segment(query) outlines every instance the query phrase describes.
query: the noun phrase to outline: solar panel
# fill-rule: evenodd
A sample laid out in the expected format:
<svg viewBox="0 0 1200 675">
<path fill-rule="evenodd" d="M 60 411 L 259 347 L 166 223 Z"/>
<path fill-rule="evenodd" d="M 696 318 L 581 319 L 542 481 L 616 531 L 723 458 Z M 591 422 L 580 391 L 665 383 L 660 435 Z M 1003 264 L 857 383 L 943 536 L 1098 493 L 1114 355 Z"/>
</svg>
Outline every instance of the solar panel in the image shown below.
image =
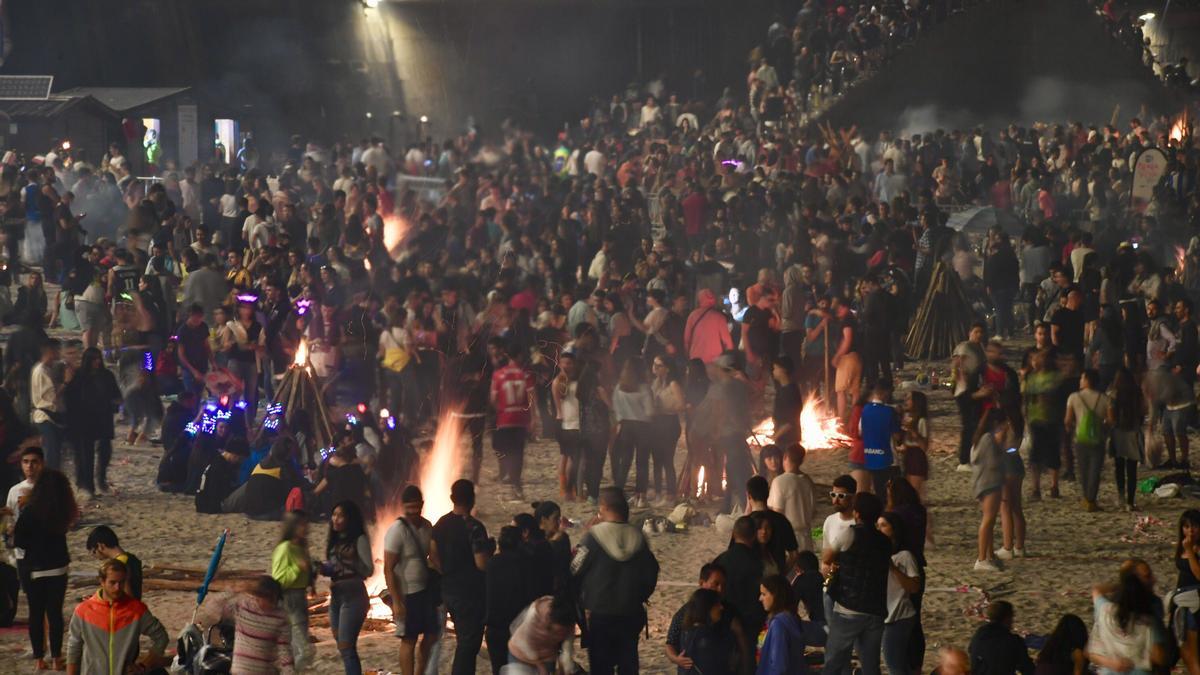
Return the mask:
<svg viewBox="0 0 1200 675">
<path fill-rule="evenodd" d="M 49 98 L 53 82 L 53 76 L 44 75 L 23 76 L 9 75 L 0 77 L 0 100 L 45 100 Z"/>
</svg>

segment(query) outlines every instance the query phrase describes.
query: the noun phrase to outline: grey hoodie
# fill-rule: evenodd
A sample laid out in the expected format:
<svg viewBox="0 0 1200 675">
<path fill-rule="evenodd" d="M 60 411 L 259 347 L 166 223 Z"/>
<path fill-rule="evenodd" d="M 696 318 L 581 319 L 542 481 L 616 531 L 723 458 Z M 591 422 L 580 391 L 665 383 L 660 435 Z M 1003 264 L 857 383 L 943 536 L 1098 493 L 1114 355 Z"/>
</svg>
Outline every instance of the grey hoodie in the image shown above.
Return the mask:
<svg viewBox="0 0 1200 675">
<path fill-rule="evenodd" d="M 804 323 L 806 313 L 801 276 L 801 269 L 799 265 L 792 265 L 785 272 L 785 287 L 782 294 L 779 311 L 781 320 L 781 332 L 803 331 Z"/>
<path fill-rule="evenodd" d="M 654 591 L 660 566 L 649 548 L 641 530 L 627 523 L 604 522 L 593 526 L 580 543 L 571 564 L 571 572 L 579 586 L 582 604 L 585 609 L 595 614 L 615 616 L 636 616 L 644 618 L 643 605 Z"/>
</svg>

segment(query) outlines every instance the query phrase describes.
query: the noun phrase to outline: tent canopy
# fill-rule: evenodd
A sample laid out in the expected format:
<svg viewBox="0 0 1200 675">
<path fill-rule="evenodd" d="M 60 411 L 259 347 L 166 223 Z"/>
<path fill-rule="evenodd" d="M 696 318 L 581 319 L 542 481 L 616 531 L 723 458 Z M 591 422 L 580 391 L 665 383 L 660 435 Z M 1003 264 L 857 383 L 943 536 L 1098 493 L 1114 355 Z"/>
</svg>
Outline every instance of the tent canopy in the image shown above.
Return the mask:
<svg viewBox="0 0 1200 675">
<path fill-rule="evenodd" d="M 947 221 L 947 226 L 954 230 L 968 234 L 980 234 L 984 233 L 994 226 L 999 225 L 1003 228 L 1005 233 L 1011 236 L 1020 236 L 1024 230 L 1024 225 L 1015 215 L 1008 211 L 989 206 L 971 208 L 952 214 Z"/>
</svg>

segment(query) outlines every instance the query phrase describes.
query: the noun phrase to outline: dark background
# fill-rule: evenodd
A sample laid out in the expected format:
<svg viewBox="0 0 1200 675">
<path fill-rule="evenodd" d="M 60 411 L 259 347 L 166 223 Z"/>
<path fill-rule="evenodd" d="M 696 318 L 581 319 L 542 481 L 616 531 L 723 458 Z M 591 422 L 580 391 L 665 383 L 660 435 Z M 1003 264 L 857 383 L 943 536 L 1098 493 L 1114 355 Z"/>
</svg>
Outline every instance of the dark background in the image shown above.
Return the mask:
<svg viewBox="0 0 1200 675">
<path fill-rule="evenodd" d="M 325 141 L 372 132 L 405 140 L 422 131 L 438 137 L 462 131 L 469 115 L 488 133 L 508 117 L 544 133 L 587 112 L 590 96 L 607 97 L 631 81 L 666 74 L 669 90 L 694 91 L 693 70 L 704 70 L 709 98 L 727 84 L 744 91 L 746 55 L 763 38 L 776 10 L 792 14 L 801 3 L 769 0 L 385 0 L 379 10 L 367 16 L 358 0 L 20 0 L 9 9 L 15 49 L 0 73 L 56 75 L 55 90 L 78 86 L 192 86 L 207 103 L 237 117 L 267 143 L 297 131 Z M 1099 20 L 1078 0 L 1001 0 L 956 17 L 906 51 L 876 79 L 851 91 L 829 114 L 835 125 L 858 123 L 872 130 L 895 126 L 917 131 L 920 126 L 1077 119 L 1105 122 L 1118 102 L 1125 118 L 1147 102 L 1152 110 L 1178 107 L 1145 75 L 1136 55 L 1117 48 L 1104 36 Z M 430 116 L 426 128 L 416 124 L 420 115 Z"/>
</svg>

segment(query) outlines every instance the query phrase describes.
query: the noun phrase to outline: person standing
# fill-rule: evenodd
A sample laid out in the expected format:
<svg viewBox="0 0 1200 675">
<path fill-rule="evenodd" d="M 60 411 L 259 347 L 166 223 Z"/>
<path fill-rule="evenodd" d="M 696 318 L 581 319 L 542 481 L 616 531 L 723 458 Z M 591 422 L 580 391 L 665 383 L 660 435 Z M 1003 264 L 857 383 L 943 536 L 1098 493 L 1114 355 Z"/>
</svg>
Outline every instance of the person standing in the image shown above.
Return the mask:
<svg viewBox="0 0 1200 675">
<path fill-rule="evenodd" d="M 769 486 L 764 476 L 756 475 L 747 480 L 746 489 L 749 515 L 755 519 L 756 526 L 761 529 L 764 521 L 769 525 L 769 537 L 756 543 L 766 554 L 767 561 L 774 563 L 775 570 L 789 570 L 798 550 L 798 542 L 790 521 L 782 512 L 773 509 L 768 506 Z M 768 571 L 770 566 L 765 564 L 764 571 Z"/>
<path fill-rule="evenodd" d="M 236 319 L 227 324 L 232 338 L 228 345 L 229 351 L 229 366 L 242 382 L 242 398 L 247 404 L 245 411 L 247 424 L 252 426 L 256 415 L 258 399 L 259 376 L 262 371 L 261 364 L 265 354 L 266 336 L 262 325 L 257 319 L 255 306 L 252 302 L 239 299 L 236 311 Z"/>
<path fill-rule="evenodd" d="M 493 338 L 490 348 L 494 368 L 490 388 L 490 400 L 496 412 L 496 428 L 493 433 L 493 448 L 499 460 L 500 482 L 510 482 L 518 500 L 523 499 L 522 484 L 522 475 L 527 432 L 532 421 L 532 411 L 535 407 L 535 385 L 533 375 L 513 358 L 508 345 L 500 338 Z"/>
<path fill-rule="evenodd" d="M 4 509 L 0 514 L 7 516 L 6 533 L 11 543 L 15 523 L 28 500 L 33 487 L 44 468 L 44 457 L 42 449 L 31 444 L 20 451 L 20 465 L 24 479 L 11 487 L 8 491 Z M 25 560 L 25 551 L 13 544 L 12 553 L 16 568 L 20 588 L 29 594 L 29 589 L 25 582 L 28 577 L 28 565 Z M 10 624 L 17 610 L 18 592 L 14 590 L 7 596 L 8 604 L 0 616 L 5 619 L 4 623 Z"/>
<path fill-rule="evenodd" d="M 77 605 L 71 618 L 68 640 L 66 670 L 69 675 L 89 675 L 93 673 L 148 672 L 166 665 L 163 655 L 169 641 L 168 633 L 143 602 L 125 593 L 127 566 L 118 560 L 110 559 L 101 565 L 99 574 L 100 588 L 95 594 Z M 139 637 L 148 636 L 151 643 L 149 651 L 139 659 Z M 61 642 L 61 604 L 58 609 L 59 638 Z M 286 641 L 286 629 L 283 636 Z"/>
<path fill-rule="evenodd" d="M 199 393 L 203 390 L 205 377 L 209 369 L 212 356 L 209 344 L 209 328 L 205 321 L 204 308 L 198 304 L 193 304 L 188 308 L 187 317 L 176 330 L 179 347 L 177 351 L 181 367 L 182 383 L 185 390 Z"/>
<path fill-rule="evenodd" d="M 90 554 L 102 562 L 109 559 L 115 559 L 125 564 L 127 569 L 125 593 L 138 600 L 142 600 L 143 566 L 141 560 L 136 556 L 123 549 L 115 532 L 109 526 L 101 525 L 92 529 L 86 540 L 86 547 Z"/>
<path fill-rule="evenodd" d="M 502 527 L 497 538 L 497 552 L 487 561 L 485 605 L 486 609 L 485 630 L 487 649 L 493 675 L 500 675 L 502 667 L 508 663 L 508 643 L 511 637 L 510 626 L 526 607 L 531 598 L 543 597 L 532 587 L 536 584 L 551 580 L 547 570 L 539 570 L 535 562 L 522 552 L 522 537 L 520 528 L 511 525 Z"/>
<path fill-rule="evenodd" d="M 1010 444 L 1013 439 L 1011 423 L 1004 411 L 998 408 L 992 408 L 984 416 L 975 433 L 971 451 L 972 471 L 972 494 L 980 504 L 982 514 L 978 532 L 978 553 L 974 571 L 1000 571 L 995 559 L 993 540 L 995 522 L 1000 510 L 1002 493 L 1005 481 L 1005 456 L 1008 451 L 1017 452 Z"/>
<path fill-rule="evenodd" d="M 724 454 L 724 467 L 728 488 L 725 493 L 721 513 L 728 513 L 744 507 L 745 501 L 744 487 L 752 472 L 751 457 L 745 441 L 752 428 L 749 408 L 750 388 L 743 375 L 736 367 L 735 354 L 727 353 L 717 359 L 715 377 L 701 409 L 714 414 L 718 417 L 709 421 L 711 433 L 704 436 L 713 439 L 712 444 L 719 457 Z"/>
<path fill-rule="evenodd" d="M 321 573 L 330 578 L 330 601 L 329 608 L 330 624 L 346 675 L 362 675 L 362 666 L 357 650 L 357 640 L 368 611 L 369 599 L 365 582 L 374 572 L 374 563 L 362 513 L 353 501 L 344 501 L 334 507 L 331 514 L 329 536 L 326 548 L 326 560 L 321 566 Z"/>
<path fill-rule="evenodd" d="M 731 539 L 727 549 L 712 562 L 726 573 L 722 596 L 725 603 L 732 607 L 742 623 L 748 643 L 755 644 L 764 624 L 766 614 L 759 601 L 759 584 L 765 573 L 764 556 L 760 553 L 755 520 L 750 515 L 740 517 L 734 522 Z"/>
<path fill-rule="evenodd" d="M 80 516 L 68 478 L 61 472 L 49 469 L 40 471 L 16 522 L 13 533 L 13 544 L 23 551 L 23 575 L 21 583 L 26 592 L 29 608 L 28 630 L 33 654 L 38 670 L 46 670 L 45 645 L 47 638 L 54 669 L 61 670 L 63 666 L 63 610 L 70 557 L 67 546 L 66 533 Z"/>
<path fill-rule="evenodd" d="M 651 428 L 654 486 L 657 500 L 664 504 L 677 496 L 677 477 L 674 466 L 674 457 L 681 434 L 680 415 L 686 411 L 685 395 L 675 367 L 675 361 L 664 355 L 653 356 L 651 388 L 654 400 L 654 414 L 651 420 Z"/>
<path fill-rule="evenodd" d="M 1014 317 L 1013 313 L 1014 303 L 1021 286 L 1019 261 L 1008 236 L 1004 232 L 1001 226 L 995 226 L 989 231 L 983 278 L 985 288 L 992 302 L 995 312 L 995 329 L 997 334 L 1005 339 L 1015 335 Z"/>
<path fill-rule="evenodd" d="M 1084 317 L 1081 309 L 1083 302 L 1083 292 L 1077 287 L 1071 287 L 1066 293 L 1066 300 L 1065 305 L 1055 310 L 1051 319 L 1051 339 L 1059 354 L 1073 356 L 1079 364 L 1083 362 L 1084 346 Z"/>
<path fill-rule="evenodd" d="M 922 583 L 920 567 L 913 551 L 909 550 L 910 537 L 906 534 L 904 520 L 898 514 L 888 512 L 881 515 L 878 522 L 878 530 L 892 542 L 892 554 L 887 586 L 887 616 L 884 622 L 883 645 L 883 657 L 890 675 L 908 675 L 913 672 L 910 666 L 910 646 L 914 630 L 918 624 L 917 610 L 912 597 L 920 592 Z"/>
<path fill-rule="evenodd" d="M 613 484 L 620 489 L 625 489 L 631 465 L 635 465 L 634 507 L 644 508 L 648 481 L 650 453 L 652 444 L 651 423 L 654 413 L 654 396 L 647 379 L 645 363 L 637 357 L 625 361 L 613 394 L 613 410 L 617 424 L 617 434 L 610 453 Z"/>
<path fill-rule="evenodd" d="M 800 429 L 799 420 L 803 405 L 800 389 L 794 380 L 796 372 L 795 364 L 790 357 L 785 355 L 777 358 L 772 367 L 772 375 L 776 385 L 776 389 L 772 411 L 774 430 L 773 442 L 779 447 L 786 448 L 800 441 Z"/>
<path fill-rule="evenodd" d="M 717 297 L 713 291 L 703 287 L 697 293 L 697 306 L 687 318 L 684 331 L 685 349 L 688 359 L 699 359 L 706 364 L 711 363 L 726 351 L 734 348 L 734 343 L 728 327 L 727 318 L 717 305 Z"/>
<path fill-rule="evenodd" d="M 848 301 L 843 298 L 835 298 L 834 310 L 840 337 L 837 348 L 831 359 L 832 366 L 836 368 L 835 392 L 837 414 L 844 424 L 849 421 L 851 408 L 858 399 L 861 388 L 862 362 L 859 354 L 860 348 L 859 342 L 860 338 L 858 324 L 851 311 Z"/>
<path fill-rule="evenodd" d="M 432 524 L 421 515 L 424 505 L 422 493 L 416 485 L 407 485 L 401 495 L 402 515 L 389 527 L 384 540 L 384 576 L 388 593 L 392 600 L 393 619 L 396 625 L 396 635 L 401 639 L 400 654 L 400 667 L 402 675 L 412 675 L 425 672 L 433 646 L 440 634 L 437 618 L 438 590 L 430 572 L 429 559 L 433 529 Z"/>
<path fill-rule="evenodd" d="M 901 431 L 900 416 L 897 410 L 884 402 L 890 393 L 886 385 L 880 382 L 873 387 L 870 401 L 863 407 L 859 420 L 859 432 L 863 442 L 864 462 L 861 469 L 857 467 L 851 472 L 862 491 L 869 491 L 879 496 L 885 495 L 887 481 L 893 476 L 895 461 L 893 447 L 893 440 Z"/>
<path fill-rule="evenodd" d="M 783 455 L 783 473 L 775 478 L 771 483 L 767 502 L 768 508 L 783 514 L 788 520 L 794 532 L 799 551 L 812 551 L 814 546 L 811 531 L 812 520 L 815 512 L 815 485 L 812 480 L 801 468 L 806 455 L 805 449 L 797 442 L 785 448 Z"/>
<path fill-rule="evenodd" d="M 962 473 L 971 471 L 970 459 L 972 436 L 979 420 L 980 408 L 976 395 L 979 389 L 980 373 L 985 362 L 983 343 L 986 331 L 984 324 L 977 322 L 970 327 L 967 340 L 957 345 L 952 355 L 954 387 L 953 394 L 959 412 L 961 427 L 958 451 L 958 472 Z"/>
<path fill-rule="evenodd" d="M 887 582 L 891 566 L 892 544 L 886 536 L 878 531 L 877 523 L 882 513 L 882 503 L 873 493 L 860 492 L 854 496 L 854 510 L 855 524 L 840 534 L 822 554 L 825 565 L 837 565 L 837 571 L 828 593 L 834 601 L 832 611 L 826 614 L 829 629 L 823 673 L 827 675 L 840 675 L 848 670 L 852 649 L 857 652 L 863 675 L 880 675 L 880 661 L 885 619 L 887 615 Z"/>
<path fill-rule="evenodd" d="M 115 435 L 113 416 L 122 398 L 115 376 L 104 364 L 100 350 L 94 347 L 84 350 L 80 368 L 64 389 L 64 398 L 69 419 L 68 433 L 75 447 L 75 482 L 84 499 L 90 499 L 97 489 L 101 492 L 108 492 L 107 470 L 112 457 L 112 441 Z"/>
<path fill-rule="evenodd" d="M 1058 415 L 1059 411 L 1056 392 L 1062 377 L 1059 372 L 1050 366 L 1050 350 L 1041 350 L 1033 353 L 1030 357 L 1031 372 L 1025 374 L 1024 389 L 1026 412 L 1025 416 L 1031 438 L 1028 461 L 1032 469 L 1033 485 L 1031 499 L 1037 501 L 1041 499 L 1041 477 L 1043 472 L 1049 472 L 1051 483 L 1049 493 L 1050 498 L 1059 498 L 1059 470 L 1062 464 L 1060 449 L 1062 430 Z"/>
<path fill-rule="evenodd" d="M 74 374 L 73 369 L 63 367 L 61 360 L 61 344 L 57 339 L 49 338 L 41 345 L 41 358 L 31 371 L 30 387 L 32 412 L 31 419 L 38 431 L 46 457 L 46 465 L 50 468 L 57 470 L 61 469 L 62 458 L 61 451 L 64 431 L 62 393 L 65 383 L 70 381 Z"/>
<path fill-rule="evenodd" d="M 442 598 L 454 624 L 457 637 L 451 673 L 455 675 L 473 675 L 476 670 L 476 661 L 483 639 L 485 612 L 485 569 L 495 547 L 483 524 L 470 515 L 475 505 L 475 486 L 470 480 L 460 479 L 451 484 L 452 511 L 439 519 L 433 528 L 429 553 L 431 565 L 442 574 Z"/>
<path fill-rule="evenodd" d="M 283 610 L 287 617 L 290 628 L 291 655 L 297 670 L 303 670 L 311 660 L 313 649 L 309 641 L 309 628 L 307 594 L 310 587 L 315 586 L 315 577 L 311 559 L 308 550 L 308 516 L 302 511 L 292 511 L 284 515 L 281 537 L 272 554 L 270 576 L 279 585 Z"/>
<path fill-rule="evenodd" d="M 1145 399 L 1132 374 L 1128 369 L 1122 367 L 1116 372 L 1109 394 L 1112 404 L 1108 406 L 1107 423 L 1112 432 L 1112 442 L 1118 500 L 1122 500 L 1126 511 L 1136 511 L 1135 498 L 1137 490 L 1137 465 L 1143 458 L 1143 425 L 1146 412 Z"/>
<path fill-rule="evenodd" d="M 755 672 L 759 675 L 785 675 L 806 670 L 804 651 L 806 645 L 821 645 L 825 638 L 824 632 L 812 622 L 803 622 L 796 616 L 797 600 L 785 578 L 779 575 L 771 575 L 762 579 L 759 586 L 761 608 L 766 612 L 766 627 L 761 646 L 759 662 Z"/>
<path fill-rule="evenodd" d="M 581 541 L 571 562 L 571 573 L 580 590 L 580 601 L 589 623 L 589 672 L 600 675 L 637 673 L 639 669 L 637 645 L 639 635 L 647 620 L 644 604 L 652 594 L 657 584 L 659 565 L 640 529 L 628 524 L 629 506 L 622 492 L 609 486 L 601 490 L 599 497 L 599 523 L 593 526 Z"/>
<path fill-rule="evenodd" d="M 874 387 L 881 382 L 890 387 L 892 380 L 890 327 L 892 320 L 889 309 L 891 305 L 889 293 L 883 289 L 878 278 L 872 275 L 863 279 L 863 308 L 861 314 L 862 340 L 862 365 L 867 387 Z"/>
<path fill-rule="evenodd" d="M 1098 511 L 1097 499 L 1107 443 L 1105 429 L 1109 415 L 1110 400 L 1107 395 L 1097 389 L 1098 373 L 1092 369 L 1086 369 L 1080 377 L 1080 389 L 1069 396 L 1066 403 L 1064 422 L 1067 432 L 1074 431 L 1074 445 L 1080 468 L 1079 481 L 1084 507 L 1087 512 Z"/>
</svg>

